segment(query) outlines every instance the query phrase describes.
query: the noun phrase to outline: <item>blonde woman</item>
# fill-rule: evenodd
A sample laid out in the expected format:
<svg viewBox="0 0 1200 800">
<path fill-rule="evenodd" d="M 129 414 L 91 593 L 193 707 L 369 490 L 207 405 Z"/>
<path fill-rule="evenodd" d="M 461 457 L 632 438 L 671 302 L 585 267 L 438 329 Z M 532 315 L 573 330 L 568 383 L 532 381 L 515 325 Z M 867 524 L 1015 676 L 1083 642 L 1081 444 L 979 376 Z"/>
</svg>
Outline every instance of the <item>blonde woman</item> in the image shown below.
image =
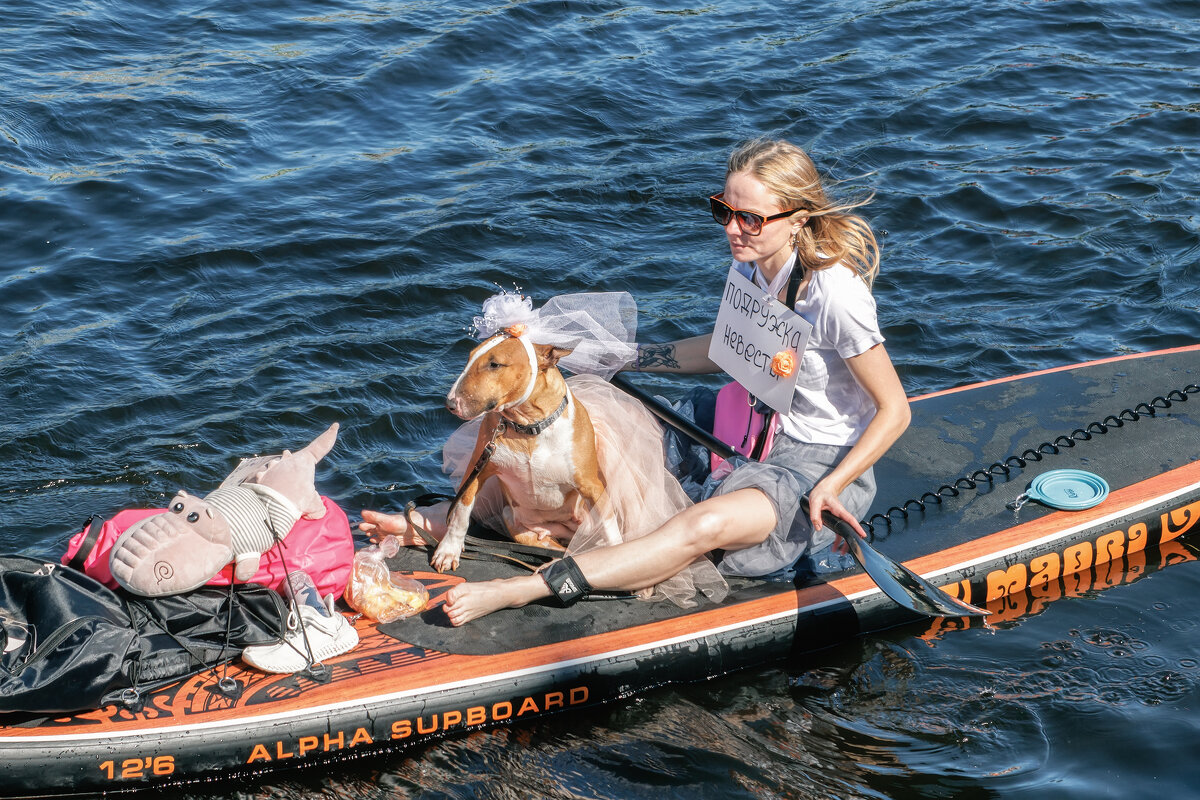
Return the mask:
<svg viewBox="0 0 1200 800">
<path fill-rule="evenodd" d="M 709 198 L 714 219 L 723 226 L 737 272 L 785 302 L 794 275 L 795 310 L 814 327 L 801 361 L 800 376 L 789 413 L 780 415 L 773 448 L 764 462 L 744 462 L 707 491 L 707 498 L 687 508 L 644 537 L 555 561 L 536 575 L 458 585 L 449 591 L 444 608 L 452 624 L 461 625 L 493 611 L 552 597 L 567 605 L 595 590 L 635 590 L 661 583 L 689 565 L 699 555 L 720 551 L 719 570 L 728 575 L 790 577 L 801 558 L 815 572 L 838 559 L 830 553 L 834 535 L 820 524 L 822 511 L 829 511 L 862 532 L 857 519 L 867 511 L 875 491 L 872 466 L 906 429 L 910 418 L 906 395 L 883 344 L 870 287 L 878 269 L 878 248 L 869 224 L 854 212 L 856 204 L 836 204 L 828 196 L 813 162 L 802 149 L 785 141 L 756 140 L 738 147 L 729 158 L 723 191 Z M 641 344 L 633 370 L 698 374 L 721 371 L 708 357 L 710 334 L 664 344 Z M 808 495 L 811 509 L 806 517 L 799 508 L 801 495 Z"/>
</svg>

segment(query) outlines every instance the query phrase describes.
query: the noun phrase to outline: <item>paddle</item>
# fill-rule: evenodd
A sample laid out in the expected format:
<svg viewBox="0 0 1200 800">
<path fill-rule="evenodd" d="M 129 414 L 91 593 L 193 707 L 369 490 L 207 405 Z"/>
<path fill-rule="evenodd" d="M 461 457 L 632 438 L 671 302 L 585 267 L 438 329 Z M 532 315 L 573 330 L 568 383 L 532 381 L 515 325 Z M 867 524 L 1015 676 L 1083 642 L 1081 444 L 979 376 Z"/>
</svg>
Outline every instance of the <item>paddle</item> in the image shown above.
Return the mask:
<svg viewBox="0 0 1200 800">
<path fill-rule="evenodd" d="M 916 573 L 876 550 L 847 523 L 824 510 L 821 517 L 846 543 L 850 553 L 868 575 L 887 596 L 900 605 L 923 615 L 939 617 L 984 616 L 990 613 L 951 596 L 936 587 Z M 730 458 L 735 454 L 732 448 L 652 395 L 637 387 L 624 374 L 616 374 L 611 382 L 639 400 L 656 416 L 722 458 Z M 808 497 L 801 497 L 801 504 L 804 514 L 809 514 Z"/>
</svg>

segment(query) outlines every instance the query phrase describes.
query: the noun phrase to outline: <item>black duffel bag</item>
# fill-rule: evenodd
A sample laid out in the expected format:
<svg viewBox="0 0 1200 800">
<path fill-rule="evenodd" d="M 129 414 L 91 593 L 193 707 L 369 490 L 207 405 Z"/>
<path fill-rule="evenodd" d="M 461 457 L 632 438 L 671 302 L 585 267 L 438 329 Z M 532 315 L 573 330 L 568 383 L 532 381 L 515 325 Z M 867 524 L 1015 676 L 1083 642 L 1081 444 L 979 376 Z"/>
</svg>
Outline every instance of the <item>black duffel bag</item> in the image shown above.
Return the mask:
<svg viewBox="0 0 1200 800">
<path fill-rule="evenodd" d="M 283 631 L 287 613 L 286 600 L 275 591 L 255 584 L 202 588 L 185 594 L 151 599 L 109 589 L 81 572 L 62 565 L 20 556 L 0 556 L 0 712 L 62 713 L 97 708 L 119 701 L 136 708 L 142 692 L 218 666 L 239 656 L 243 647 L 276 641 Z"/>
</svg>

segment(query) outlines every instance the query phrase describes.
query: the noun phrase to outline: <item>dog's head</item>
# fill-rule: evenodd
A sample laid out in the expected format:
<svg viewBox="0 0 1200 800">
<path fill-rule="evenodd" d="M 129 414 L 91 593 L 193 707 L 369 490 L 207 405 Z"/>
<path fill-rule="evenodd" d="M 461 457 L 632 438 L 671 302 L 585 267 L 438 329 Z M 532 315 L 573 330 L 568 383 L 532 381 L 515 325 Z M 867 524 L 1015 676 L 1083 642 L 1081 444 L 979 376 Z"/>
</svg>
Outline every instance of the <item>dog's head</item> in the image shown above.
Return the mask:
<svg viewBox="0 0 1200 800">
<path fill-rule="evenodd" d="M 548 372 L 558 373 L 557 366 L 558 360 L 569 354 L 571 350 L 547 345 L 533 344 L 523 337 L 500 333 L 486 340 L 472 350 L 466 365 L 446 397 L 446 408 L 463 420 L 472 419 L 491 410 L 501 411 L 525 402 L 533 395 Z"/>
</svg>

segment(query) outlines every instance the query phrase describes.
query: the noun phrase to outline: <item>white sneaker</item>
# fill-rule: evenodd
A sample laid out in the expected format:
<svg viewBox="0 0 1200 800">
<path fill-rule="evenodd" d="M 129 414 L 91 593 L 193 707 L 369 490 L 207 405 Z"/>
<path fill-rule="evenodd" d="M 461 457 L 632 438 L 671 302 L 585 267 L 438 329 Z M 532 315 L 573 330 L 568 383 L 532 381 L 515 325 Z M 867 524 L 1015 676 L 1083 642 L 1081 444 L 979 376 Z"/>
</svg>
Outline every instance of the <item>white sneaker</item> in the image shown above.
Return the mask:
<svg viewBox="0 0 1200 800">
<path fill-rule="evenodd" d="M 266 645 L 256 645 L 245 648 L 242 653 L 242 660 L 251 666 L 266 672 L 279 673 L 294 673 L 351 650 L 360 642 L 357 630 L 343 615 L 334 609 L 332 594 L 325 599 L 326 614 L 308 604 L 293 605 L 288 618 L 288 630 L 282 641 Z"/>
</svg>

